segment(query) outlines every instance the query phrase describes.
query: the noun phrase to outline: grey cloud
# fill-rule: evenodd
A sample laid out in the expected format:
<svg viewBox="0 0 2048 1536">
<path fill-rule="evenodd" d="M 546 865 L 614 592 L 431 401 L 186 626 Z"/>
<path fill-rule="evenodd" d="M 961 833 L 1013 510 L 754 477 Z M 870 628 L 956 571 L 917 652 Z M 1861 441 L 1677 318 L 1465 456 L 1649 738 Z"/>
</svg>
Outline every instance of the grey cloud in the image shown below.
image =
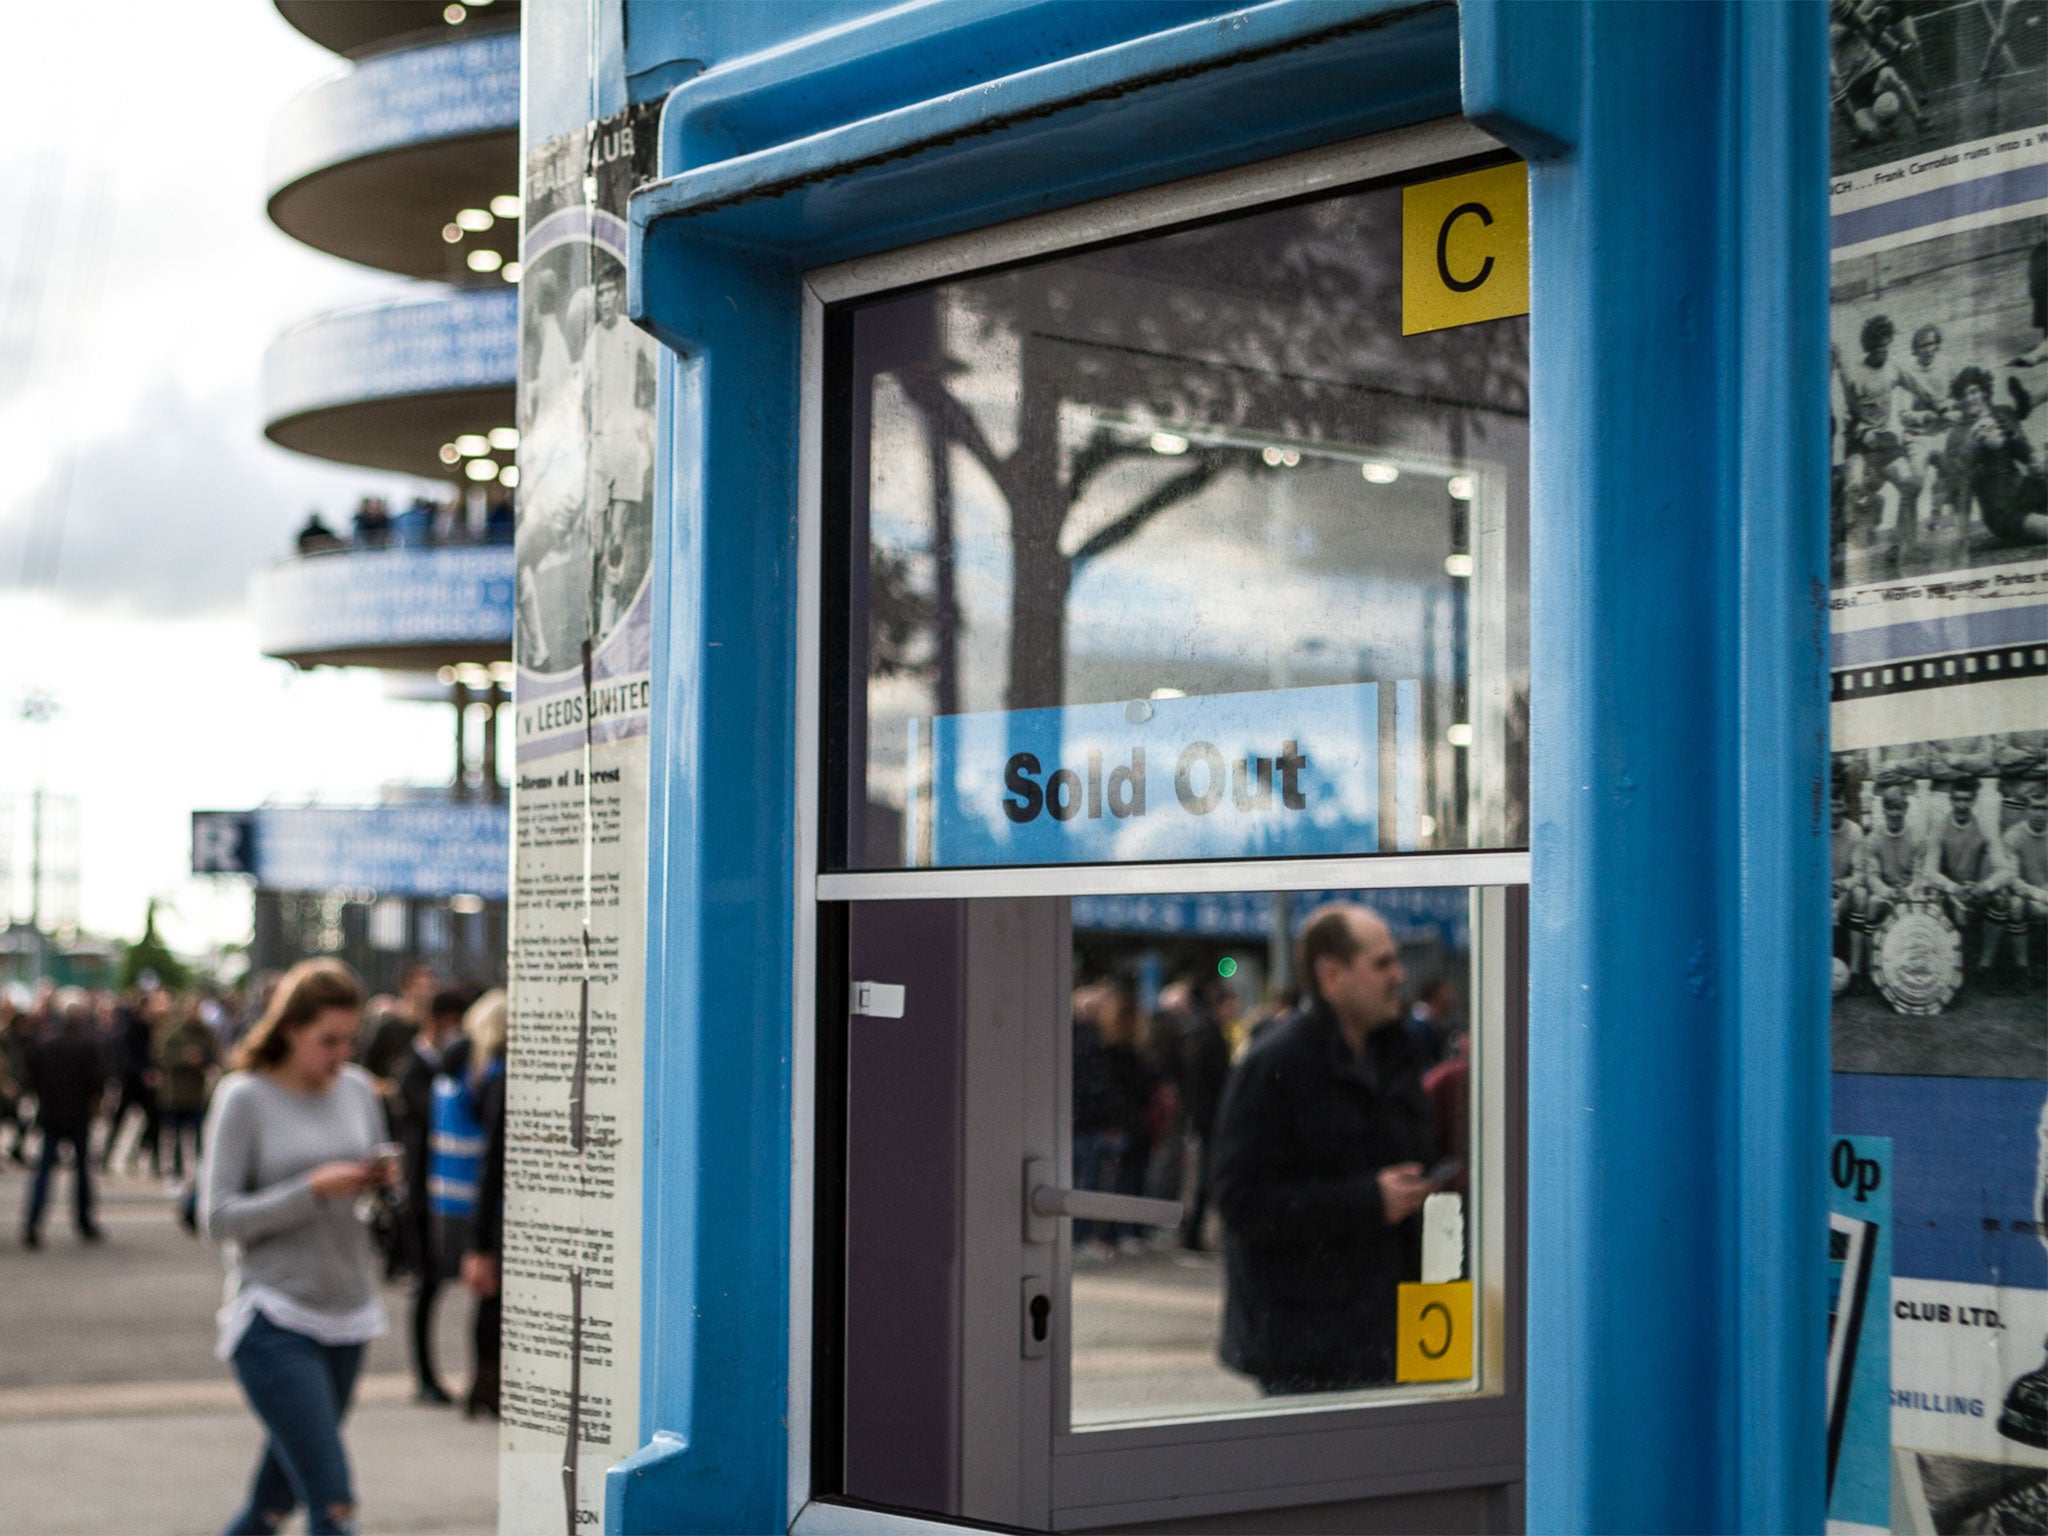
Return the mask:
<svg viewBox="0 0 2048 1536">
<path fill-rule="evenodd" d="M 261 438 L 253 397 L 198 401 L 168 381 L 143 396 L 134 421 L 51 465 L 39 484 L 16 498 L 0 521 L 0 592 L 48 585 L 65 601 L 83 607 L 115 606 L 153 615 L 180 616 L 239 607 L 252 573 L 286 556 L 309 508 L 320 507 L 330 525 L 344 528 L 359 496 L 397 490 L 389 475 L 322 464 L 278 449 Z M 53 584 L 44 580 L 53 510 L 64 506 Z"/>
</svg>

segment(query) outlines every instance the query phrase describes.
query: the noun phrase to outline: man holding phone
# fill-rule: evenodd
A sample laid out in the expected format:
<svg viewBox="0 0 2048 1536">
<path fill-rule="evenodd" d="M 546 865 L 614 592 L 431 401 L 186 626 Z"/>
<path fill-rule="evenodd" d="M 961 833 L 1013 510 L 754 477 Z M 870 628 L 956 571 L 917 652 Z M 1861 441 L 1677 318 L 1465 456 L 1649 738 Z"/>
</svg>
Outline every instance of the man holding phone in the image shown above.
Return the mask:
<svg viewBox="0 0 2048 1536">
<path fill-rule="evenodd" d="M 1215 1197 L 1225 1222 L 1225 1310 L 1220 1354 L 1225 1364 L 1255 1378 L 1268 1394 L 1347 1390 L 1394 1381 L 1397 1286 L 1419 1278 L 1422 1202 L 1441 1185 L 1428 1171 L 1435 1157 L 1432 1108 L 1421 1084 L 1421 1060 L 1401 1023 L 1404 976 L 1392 934 L 1378 914 L 1353 903 L 1329 903 L 1309 915 L 1296 942 L 1297 972 L 1307 993 L 1300 1009 L 1259 1039 L 1233 1074 L 1219 1111 L 1212 1170 Z"/>
</svg>

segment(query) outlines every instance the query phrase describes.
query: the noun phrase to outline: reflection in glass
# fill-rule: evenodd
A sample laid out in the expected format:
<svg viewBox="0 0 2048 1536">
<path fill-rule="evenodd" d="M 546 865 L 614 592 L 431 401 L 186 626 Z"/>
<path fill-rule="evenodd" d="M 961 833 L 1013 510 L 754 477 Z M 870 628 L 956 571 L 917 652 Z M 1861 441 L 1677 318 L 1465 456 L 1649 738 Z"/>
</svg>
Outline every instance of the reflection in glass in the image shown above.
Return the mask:
<svg viewBox="0 0 2048 1536">
<path fill-rule="evenodd" d="M 1181 1201 L 1180 1228 L 1073 1224 L 1068 1419 L 1075 1429 L 1340 1399 L 1423 1379 L 1396 1361 L 1402 1284 L 1472 1280 L 1474 1075 L 1483 1068 L 1472 1048 L 1472 897 L 1465 888 L 1365 892 L 1075 898 L 1070 1130 L 1074 1187 Z M 1470 1372 L 1433 1378 L 1469 1391 Z M 1315 978 L 1297 998 L 1291 977 Z"/>
<path fill-rule="evenodd" d="M 829 862 L 842 869 L 1047 861 L 1032 849 L 967 841 L 955 858 L 915 825 L 921 788 L 946 795 L 945 718 L 1261 694 L 1272 719 L 1287 721 L 1289 690 L 1379 685 L 1360 700 L 1376 711 L 1373 815 L 1347 820 L 1334 852 L 1525 845 L 1527 343 L 1520 318 L 1405 338 L 1401 333 L 1398 187 L 1251 214 L 848 306 L 832 313 L 830 351 L 838 386 L 836 535 L 843 600 L 826 656 L 836 727 Z M 1081 858 L 1210 857 L 1165 836 Z M 1058 715 L 1031 728 L 1063 737 Z M 942 755 L 919 759 L 928 736 Z"/>
</svg>

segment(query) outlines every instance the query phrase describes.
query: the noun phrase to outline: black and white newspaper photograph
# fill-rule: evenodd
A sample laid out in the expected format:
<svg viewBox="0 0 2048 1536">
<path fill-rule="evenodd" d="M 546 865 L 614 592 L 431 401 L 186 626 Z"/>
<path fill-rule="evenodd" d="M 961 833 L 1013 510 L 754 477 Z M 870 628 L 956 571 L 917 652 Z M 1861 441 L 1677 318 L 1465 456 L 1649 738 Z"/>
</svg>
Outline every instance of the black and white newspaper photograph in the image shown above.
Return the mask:
<svg viewBox="0 0 2048 1536">
<path fill-rule="evenodd" d="M 2031 216 L 1838 259 L 1833 268 L 1831 314 L 1832 511 L 1836 585 L 1854 585 L 2040 558 L 2048 549 L 2048 479 L 2042 465 L 2048 414 L 2048 218 Z"/>
<path fill-rule="evenodd" d="M 1837 751 L 1832 769 L 1833 1035 L 1835 1071 L 1936 1076 L 2039 1078 L 2048 1074 L 2041 1027 L 2048 1004 L 2048 730 Z"/>
<path fill-rule="evenodd" d="M 583 640 L 602 645 L 632 613 L 650 567 L 654 470 L 653 416 L 656 344 L 626 316 L 624 197 L 651 162 L 652 120 L 639 109 L 539 148 L 531 166 L 521 296 L 520 391 L 521 490 L 518 509 L 516 659 L 530 673 L 563 673 L 580 667 Z"/>
<path fill-rule="evenodd" d="M 1837 175 L 1896 162 L 1938 158 L 1942 151 L 2035 126 L 2048 90 L 2048 9 L 2035 0 L 1954 0 L 1954 4 L 1906 0 L 1830 0 L 1832 160 Z"/>
</svg>

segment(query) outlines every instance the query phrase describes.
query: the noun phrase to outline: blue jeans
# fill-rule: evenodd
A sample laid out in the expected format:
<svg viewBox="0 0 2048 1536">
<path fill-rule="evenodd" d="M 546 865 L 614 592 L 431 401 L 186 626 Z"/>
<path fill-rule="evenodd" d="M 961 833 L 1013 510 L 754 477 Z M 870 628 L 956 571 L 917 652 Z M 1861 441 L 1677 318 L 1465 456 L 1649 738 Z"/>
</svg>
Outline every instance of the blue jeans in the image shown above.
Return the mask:
<svg viewBox="0 0 2048 1536">
<path fill-rule="evenodd" d="M 172 1178 L 184 1177 L 184 1153 L 185 1133 L 189 1131 L 193 1148 L 195 1172 L 203 1152 L 203 1111 L 198 1109 L 169 1109 L 162 1111 L 159 1135 L 159 1148 L 164 1137 L 169 1136 Z"/>
<path fill-rule="evenodd" d="M 354 1495 L 340 1428 L 349 1408 L 365 1347 L 360 1344 L 330 1346 L 277 1326 L 258 1313 L 234 1351 L 231 1364 L 247 1398 L 269 1435 L 246 1505 L 227 1527 L 226 1536 L 269 1536 L 301 1502 L 307 1510 L 309 1536 L 343 1536 L 354 1529 Z M 333 1514 L 338 1505 L 351 1509 L 345 1521 Z"/>
<path fill-rule="evenodd" d="M 50 1184 L 63 1146 L 68 1145 L 73 1148 L 74 1194 L 74 1220 L 79 1233 L 93 1232 L 89 1129 L 72 1132 L 52 1132 L 46 1129 L 43 1133 L 40 1154 L 34 1175 L 24 1219 L 24 1229 L 30 1235 L 39 1234 L 48 1200 Z"/>
<path fill-rule="evenodd" d="M 1108 1191 L 1113 1188 L 1125 1140 L 1123 1131 L 1078 1132 L 1073 1138 L 1073 1187 L 1079 1190 Z M 1077 1220 L 1073 1223 L 1072 1241 L 1075 1246 L 1093 1240 L 1114 1241 L 1117 1228 L 1112 1224 Z"/>
</svg>

